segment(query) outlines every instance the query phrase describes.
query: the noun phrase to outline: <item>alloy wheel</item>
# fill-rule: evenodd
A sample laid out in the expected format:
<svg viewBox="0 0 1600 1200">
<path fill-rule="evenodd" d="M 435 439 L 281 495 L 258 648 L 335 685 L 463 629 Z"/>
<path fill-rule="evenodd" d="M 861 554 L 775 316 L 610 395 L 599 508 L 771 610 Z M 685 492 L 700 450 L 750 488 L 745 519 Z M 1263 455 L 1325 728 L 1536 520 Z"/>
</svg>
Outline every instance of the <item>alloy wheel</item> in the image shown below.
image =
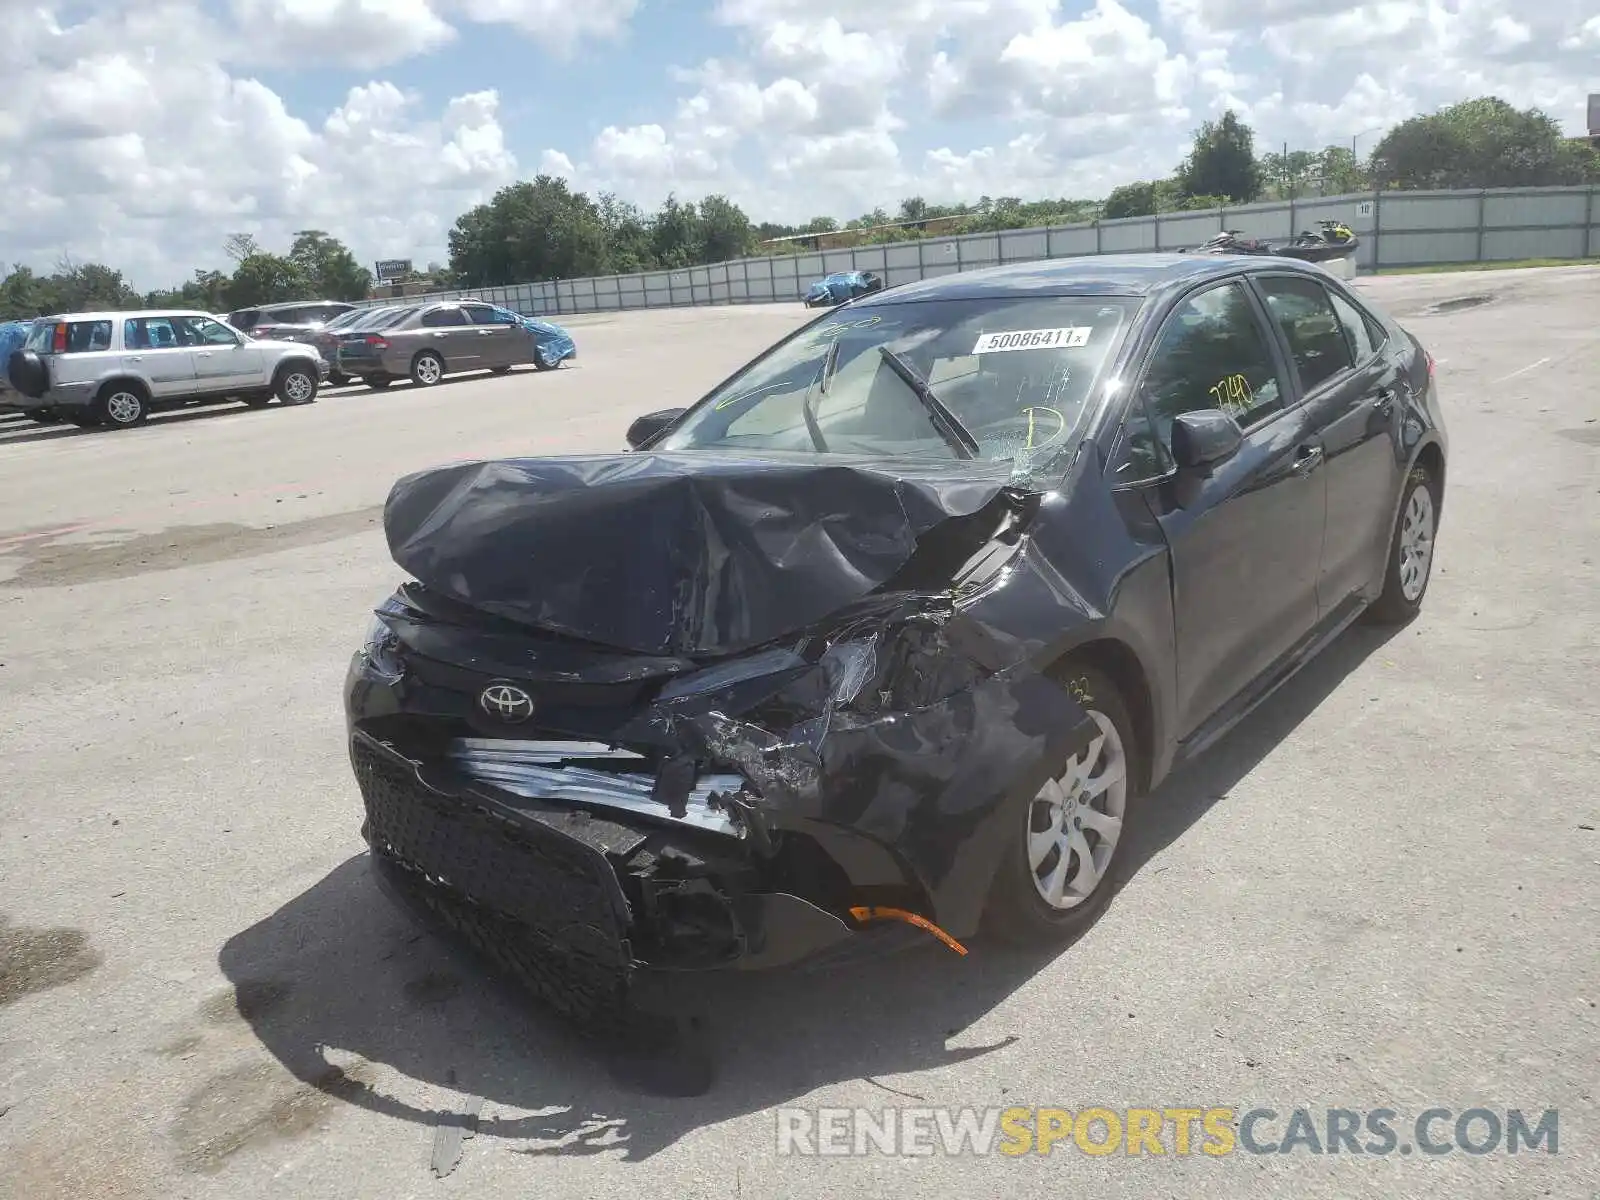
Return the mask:
<svg viewBox="0 0 1600 1200">
<path fill-rule="evenodd" d="M 114 392 L 105 399 L 105 415 L 112 424 L 120 426 L 132 425 L 138 421 L 144 412 L 144 403 L 141 397 L 131 392 L 123 390 Z"/>
<path fill-rule="evenodd" d="M 1104 713 L 1088 710 L 1099 731 L 1087 748 L 1041 788 L 1029 809 L 1027 832 L 1027 861 L 1039 896 L 1053 909 L 1066 911 L 1086 901 L 1107 873 L 1122 834 L 1128 791 L 1126 750 L 1116 726 Z"/>
<path fill-rule="evenodd" d="M 1431 490 L 1424 484 L 1414 488 L 1407 502 L 1398 541 L 1399 574 L 1401 592 L 1407 603 L 1416 604 L 1427 582 L 1430 570 L 1434 544 L 1435 514 Z"/>
<path fill-rule="evenodd" d="M 307 402 L 314 393 L 315 385 L 312 379 L 306 373 L 298 372 L 292 372 L 285 376 L 283 383 L 284 396 L 292 403 L 298 404 Z"/>
</svg>

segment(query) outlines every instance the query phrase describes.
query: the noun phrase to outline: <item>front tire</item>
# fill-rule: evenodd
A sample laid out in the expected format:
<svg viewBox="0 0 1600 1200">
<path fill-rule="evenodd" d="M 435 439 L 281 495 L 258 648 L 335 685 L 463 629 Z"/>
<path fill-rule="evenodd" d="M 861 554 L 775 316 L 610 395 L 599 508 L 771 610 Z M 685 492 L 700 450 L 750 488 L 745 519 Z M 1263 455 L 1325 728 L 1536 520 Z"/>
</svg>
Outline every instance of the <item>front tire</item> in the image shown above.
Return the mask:
<svg viewBox="0 0 1600 1200">
<path fill-rule="evenodd" d="M 1122 695 L 1111 679 L 1093 666 L 1069 662 L 1062 665 L 1060 677 L 1100 731 L 1087 749 L 1066 763 L 1016 815 L 993 886 L 985 926 L 1000 940 L 1026 945 L 1054 945 L 1078 936 L 1098 919 L 1124 876 L 1130 856 L 1128 844 L 1142 803 L 1143 753 Z"/>
<path fill-rule="evenodd" d="M 362 381 L 369 389 L 376 390 L 382 390 L 389 387 L 394 381 L 392 377 L 386 376 L 363 376 Z"/>
<path fill-rule="evenodd" d="M 149 398 L 140 385 L 123 382 L 112 382 L 103 387 L 96 399 L 93 409 L 97 424 L 110 429 L 129 429 L 144 423 L 150 414 Z"/>
<path fill-rule="evenodd" d="M 1389 546 L 1383 592 L 1367 612 L 1373 623 L 1395 625 L 1410 622 L 1420 611 L 1430 579 L 1442 489 L 1428 467 L 1419 464 L 1409 473 Z"/>
<path fill-rule="evenodd" d="M 421 351 L 413 358 L 410 368 L 410 378 L 413 386 L 430 387 L 438 384 L 445 375 L 445 364 L 441 357 L 433 351 Z"/>
<path fill-rule="evenodd" d="M 560 364 L 559 360 L 555 363 L 547 363 L 536 350 L 533 356 L 533 363 L 536 369 L 542 371 L 551 371 L 559 368 Z"/>
<path fill-rule="evenodd" d="M 274 379 L 273 391 L 282 405 L 299 405 L 313 403 L 317 396 L 319 385 L 317 370 L 304 364 L 291 362 L 279 368 Z"/>
<path fill-rule="evenodd" d="M 351 382 L 349 377 L 337 371 L 332 371 L 329 375 L 327 382 L 329 386 L 340 387 L 347 385 Z"/>
</svg>

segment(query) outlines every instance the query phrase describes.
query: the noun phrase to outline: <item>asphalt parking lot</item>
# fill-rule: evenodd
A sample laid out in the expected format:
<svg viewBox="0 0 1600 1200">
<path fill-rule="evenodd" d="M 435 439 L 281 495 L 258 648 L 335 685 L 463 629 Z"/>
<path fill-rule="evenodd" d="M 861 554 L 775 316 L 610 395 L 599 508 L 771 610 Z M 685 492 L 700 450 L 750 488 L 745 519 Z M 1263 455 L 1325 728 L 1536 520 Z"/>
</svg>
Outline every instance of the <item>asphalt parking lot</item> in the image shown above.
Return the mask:
<svg viewBox="0 0 1600 1200">
<path fill-rule="evenodd" d="M 23 1197 L 829 1197 L 853 1195 L 1452 1197 L 1600 1195 L 1595 1094 L 1600 1056 L 1600 572 L 1600 270 L 1572 269 L 1365 279 L 1359 286 L 1409 323 L 1437 357 L 1453 450 L 1435 576 L 1420 620 L 1388 637 L 1357 628 L 1158 797 L 1135 851 L 1141 866 L 1094 930 L 1063 954 L 1029 958 L 979 945 L 963 960 L 937 947 L 842 974 L 728 979 L 707 987 L 702 1022 L 719 1074 L 709 1093 L 684 1100 L 642 1095 L 611 1077 L 587 1051 L 405 923 L 371 885 L 361 858 L 360 804 L 343 743 L 339 685 L 369 611 L 397 582 L 378 523 L 393 478 L 449 459 L 618 447 L 634 415 L 691 399 L 808 315 L 799 305 L 571 317 L 581 357 L 559 372 L 459 378 L 433 389 L 331 390 L 313 407 L 188 410 L 121 434 L 0 422 L 0 1195 Z M 1559 1110 L 1558 1154 L 1125 1156 L 786 1157 L 775 1150 L 775 1106 L 967 1106 L 1341 1108 Z M 1429 312 L 1438 301 L 1489 294 L 1484 305 Z"/>
</svg>

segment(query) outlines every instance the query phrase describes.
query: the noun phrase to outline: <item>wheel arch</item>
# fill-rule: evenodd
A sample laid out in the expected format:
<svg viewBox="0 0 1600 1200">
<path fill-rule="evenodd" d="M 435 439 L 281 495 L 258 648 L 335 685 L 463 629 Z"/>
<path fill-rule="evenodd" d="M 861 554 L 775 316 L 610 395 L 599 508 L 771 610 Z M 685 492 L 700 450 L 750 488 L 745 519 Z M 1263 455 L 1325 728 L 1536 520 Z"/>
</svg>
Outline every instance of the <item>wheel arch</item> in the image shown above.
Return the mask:
<svg viewBox="0 0 1600 1200">
<path fill-rule="evenodd" d="M 278 382 L 286 371 L 293 367 L 300 367 L 311 372 L 314 379 L 318 377 L 319 373 L 316 361 L 308 356 L 301 354 L 288 354 L 274 366 L 273 377 L 274 385 Z"/>
<path fill-rule="evenodd" d="M 1431 439 L 1423 443 L 1412 459 L 1412 468 L 1419 466 L 1426 468 L 1435 480 L 1435 505 L 1436 521 L 1441 518 L 1444 501 L 1446 474 L 1446 460 L 1442 446 L 1438 440 Z"/>
<path fill-rule="evenodd" d="M 1142 791 L 1150 788 L 1157 755 L 1157 742 L 1155 703 L 1148 674 L 1138 654 L 1125 642 L 1111 636 L 1099 636 L 1069 648 L 1055 659 L 1048 670 L 1053 677 L 1060 678 L 1076 664 L 1088 665 L 1107 676 L 1117 688 L 1135 728 L 1133 732 L 1138 744 L 1141 779 L 1137 781 Z"/>
<path fill-rule="evenodd" d="M 137 391 L 147 403 L 152 399 L 152 392 L 148 383 L 137 375 L 119 372 L 105 376 L 98 384 L 95 391 L 96 400 L 106 396 L 111 388 L 121 386 Z"/>
</svg>

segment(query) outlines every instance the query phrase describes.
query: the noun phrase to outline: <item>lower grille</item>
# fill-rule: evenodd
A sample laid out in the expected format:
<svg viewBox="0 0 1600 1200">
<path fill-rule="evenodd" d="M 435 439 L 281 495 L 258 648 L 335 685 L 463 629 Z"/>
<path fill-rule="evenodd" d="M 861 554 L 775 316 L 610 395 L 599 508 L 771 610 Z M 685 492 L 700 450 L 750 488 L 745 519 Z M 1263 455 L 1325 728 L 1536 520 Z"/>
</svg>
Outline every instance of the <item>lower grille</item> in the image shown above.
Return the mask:
<svg viewBox="0 0 1600 1200">
<path fill-rule="evenodd" d="M 374 853 L 397 869 L 390 877 L 415 901 L 529 989 L 542 1003 L 587 1027 L 604 1026 L 625 1017 L 632 971 L 625 902 L 613 870 L 603 853 L 535 820 L 516 821 L 470 796 L 445 796 L 424 786 L 407 767 L 358 739 L 351 752 L 366 811 L 365 835 Z"/>
</svg>

